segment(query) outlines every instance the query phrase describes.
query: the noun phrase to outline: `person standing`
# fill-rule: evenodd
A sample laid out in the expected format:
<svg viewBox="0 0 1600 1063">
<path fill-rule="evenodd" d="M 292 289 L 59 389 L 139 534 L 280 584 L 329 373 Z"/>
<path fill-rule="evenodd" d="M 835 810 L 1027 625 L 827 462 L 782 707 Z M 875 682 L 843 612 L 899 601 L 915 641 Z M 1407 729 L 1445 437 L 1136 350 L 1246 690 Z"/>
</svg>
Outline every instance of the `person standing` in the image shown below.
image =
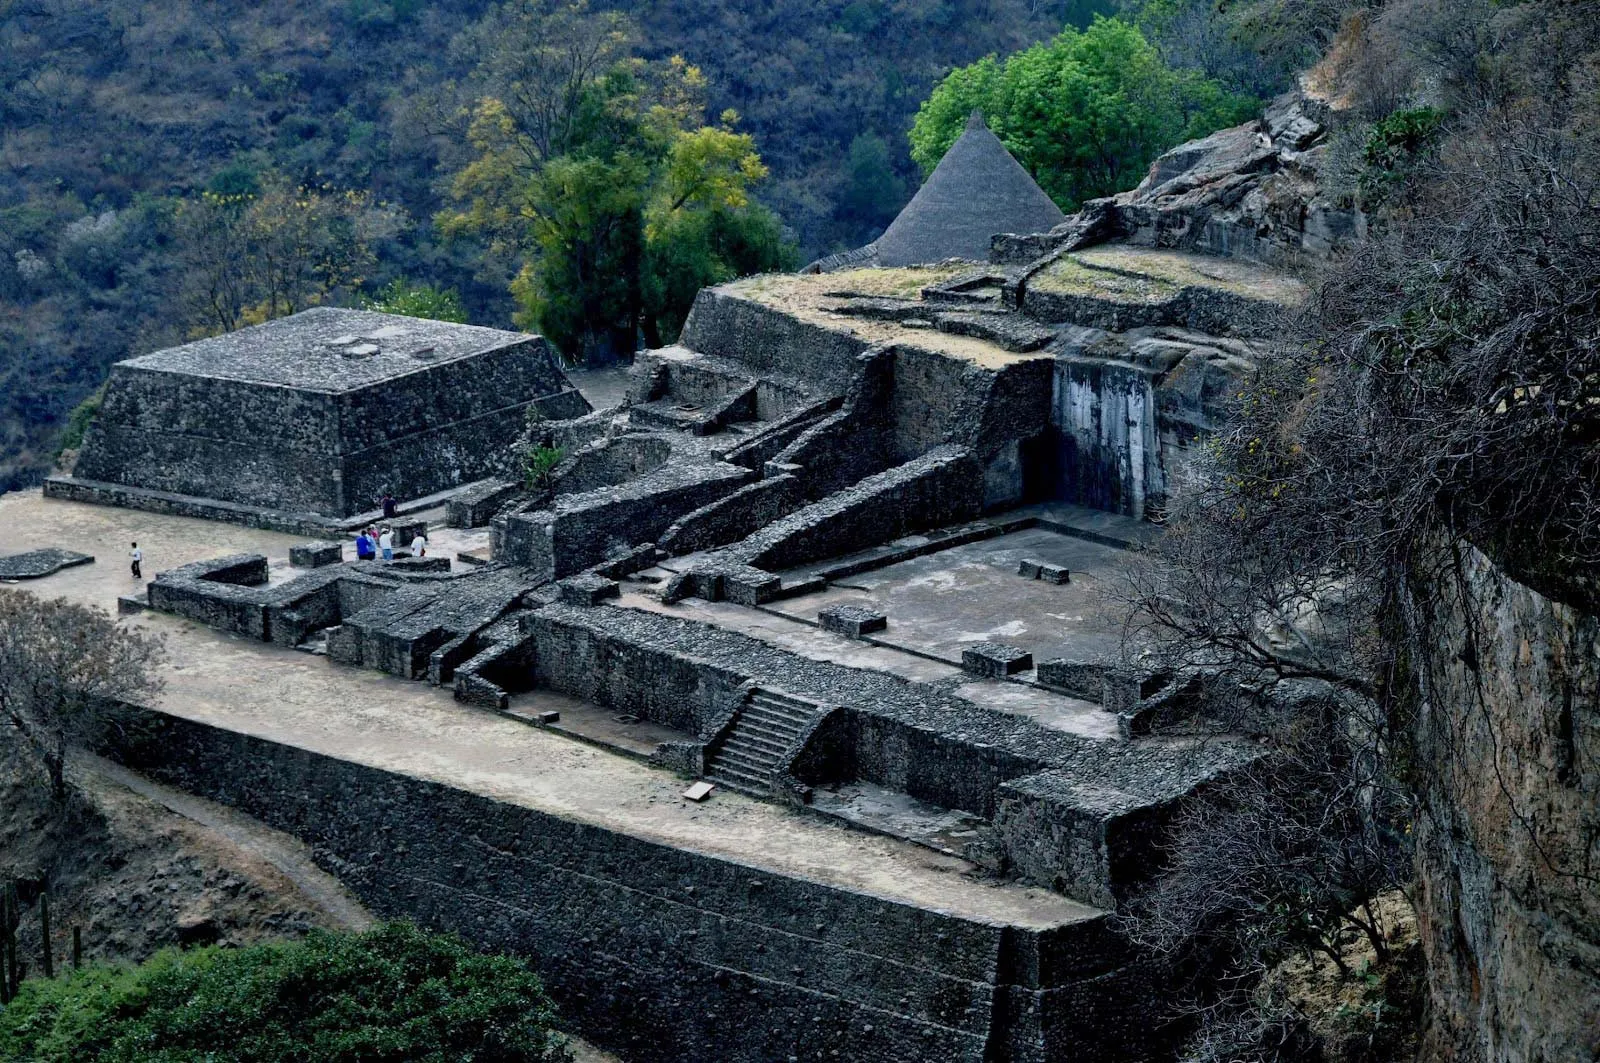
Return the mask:
<svg viewBox="0 0 1600 1063">
<path fill-rule="evenodd" d="M 411 540 L 408 546 L 411 556 L 415 558 L 425 557 L 428 544 L 428 540 L 424 530 L 419 531 Z"/>
<path fill-rule="evenodd" d="M 141 567 L 143 555 L 141 550 L 136 542 L 132 542 L 129 554 L 131 561 L 131 569 L 132 577 L 136 579 L 142 579 Z"/>
<path fill-rule="evenodd" d="M 375 544 L 367 529 L 363 529 L 358 534 L 355 541 L 356 552 L 358 561 L 367 561 L 375 558 Z"/>
<path fill-rule="evenodd" d="M 393 543 L 393 532 L 391 528 L 385 526 L 379 537 L 378 543 L 383 561 L 390 561 L 394 560 Z"/>
<path fill-rule="evenodd" d="M 385 520 L 389 521 L 395 518 L 397 510 L 397 499 L 386 489 L 380 500 L 382 515 Z"/>
</svg>

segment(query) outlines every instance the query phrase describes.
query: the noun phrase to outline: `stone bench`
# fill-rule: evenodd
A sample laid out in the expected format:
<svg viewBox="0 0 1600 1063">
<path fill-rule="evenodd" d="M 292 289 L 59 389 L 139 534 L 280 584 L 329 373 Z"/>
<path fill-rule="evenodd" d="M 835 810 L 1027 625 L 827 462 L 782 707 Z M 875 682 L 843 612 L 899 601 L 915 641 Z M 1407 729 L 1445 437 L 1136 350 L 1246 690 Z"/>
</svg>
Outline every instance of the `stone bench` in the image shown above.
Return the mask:
<svg viewBox="0 0 1600 1063">
<path fill-rule="evenodd" d="M 981 676 L 997 678 L 1012 675 L 1033 668 L 1033 659 L 1030 652 L 1007 644 L 990 642 L 982 643 L 964 648 L 962 654 L 962 666 L 965 671 Z"/>
<path fill-rule="evenodd" d="M 317 568 L 342 563 L 342 543 L 329 541 L 314 541 L 290 547 L 289 556 L 290 566 L 298 568 Z"/>
<path fill-rule="evenodd" d="M 853 638 L 859 638 L 867 634 L 884 630 L 888 621 L 884 614 L 864 607 L 852 605 L 838 605 L 821 610 L 818 615 L 820 626 L 823 630 Z"/>
</svg>

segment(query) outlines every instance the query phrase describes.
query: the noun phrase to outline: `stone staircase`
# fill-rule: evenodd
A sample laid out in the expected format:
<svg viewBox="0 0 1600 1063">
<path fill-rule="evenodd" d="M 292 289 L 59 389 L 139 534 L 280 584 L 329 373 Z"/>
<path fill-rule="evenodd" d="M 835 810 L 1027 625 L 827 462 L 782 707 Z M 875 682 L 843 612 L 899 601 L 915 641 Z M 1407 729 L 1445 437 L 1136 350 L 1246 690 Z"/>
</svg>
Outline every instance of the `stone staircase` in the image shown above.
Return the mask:
<svg viewBox="0 0 1600 1063">
<path fill-rule="evenodd" d="M 722 786 L 759 796 L 769 796 L 786 753 L 822 711 L 817 704 L 769 689 L 755 687 L 738 708 L 730 725 L 707 754 L 705 778 Z"/>
</svg>

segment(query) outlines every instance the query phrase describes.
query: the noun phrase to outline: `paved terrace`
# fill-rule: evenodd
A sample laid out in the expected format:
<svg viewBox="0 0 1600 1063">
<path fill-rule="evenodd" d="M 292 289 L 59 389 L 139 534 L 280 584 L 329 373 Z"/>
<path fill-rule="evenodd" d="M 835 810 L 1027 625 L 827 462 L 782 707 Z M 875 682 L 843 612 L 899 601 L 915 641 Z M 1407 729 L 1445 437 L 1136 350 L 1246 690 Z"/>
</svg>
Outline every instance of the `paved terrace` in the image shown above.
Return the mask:
<svg viewBox="0 0 1600 1063">
<path fill-rule="evenodd" d="M 231 637 L 174 617 L 148 614 L 132 621 L 167 635 L 169 655 L 160 707 L 176 715 L 378 768 L 401 772 L 617 832 L 768 870 L 984 922 L 1043 928 L 1098 916 L 1098 911 L 1042 889 L 984 881 L 967 862 L 910 843 L 857 832 L 725 791 L 699 806 L 679 797 L 685 782 L 672 773 L 453 701 L 448 690 L 336 665 L 304 653 Z M 96 555 L 96 562 L 12 587 L 114 609 L 117 597 L 139 588 L 124 563 L 129 541 L 138 540 L 145 552 L 146 575 L 194 561 L 236 552 L 262 552 L 280 569 L 297 537 L 202 521 L 46 499 L 31 491 L 0 495 L 0 519 L 11 553 L 55 545 Z M 476 537 L 443 529 L 431 536 L 435 555 L 476 544 Z M 559 710 L 568 699 L 534 693 L 518 707 L 537 708 L 542 697 Z"/>
</svg>

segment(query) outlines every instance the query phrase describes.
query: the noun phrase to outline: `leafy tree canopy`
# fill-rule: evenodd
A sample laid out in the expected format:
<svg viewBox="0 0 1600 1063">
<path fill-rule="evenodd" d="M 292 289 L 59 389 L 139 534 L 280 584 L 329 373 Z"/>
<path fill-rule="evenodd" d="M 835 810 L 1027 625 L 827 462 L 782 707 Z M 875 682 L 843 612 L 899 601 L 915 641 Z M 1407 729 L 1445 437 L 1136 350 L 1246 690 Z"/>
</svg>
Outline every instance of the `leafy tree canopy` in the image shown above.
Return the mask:
<svg viewBox="0 0 1600 1063">
<path fill-rule="evenodd" d="M 386 313 L 458 323 L 467 323 L 468 317 L 457 291 L 425 283 L 414 282 L 402 277 L 394 280 L 380 290 L 376 297 L 363 300 L 363 309 Z"/>
<path fill-rule="evenodd" d="M 497 8 L 463 43 L 478 53 L 472 121 L 467 136 L 475 156 L 457 172 L 452 189 L 459 207 L 439 215 L 446 233 L 487 235 L 495 251 L 522 261 L 511 288 L 521 308 L 519 323 L 540 329 L 572 358 L 603 360 L 632 353 L 640 333 L 653 346 L 676 334 L 698 287 L 746 273 L 788 266 L 792 257 L 773 215 L 753 202 L 749 191 L 768 175 L 750 135 L 736 130 L 737 114 L 726 110 L 716 124 L 705 124 L 706 79 L 700 69 L 677 57 L 649 64 L 630 55 L 636 35 L 632 22 L 613 12 L 593 13 L 581 2 L 552 10 L 526 0 Z"/>
<path fill-rule="evenodd" d="M 195 1063 L 223 1058 L 253 1063 L 317 1060 L 326 1063 L 380 1063 L 404 1061 L 507 1063 L 554 1063 L 571 1060 L 563 1039 L 550 1029 L 555 1016 L 539 980 L 520 959 L 479 954 L 455 937 L 433 934 L 401 922 L 361 934 L 314 932 L 303 940 L 236 949 L 213 947 L 185 952 L 167 950 L 136 967 L 92 966 L 62 978 L 25 980 L 17 998 L 0 1016 L 0 1058 L 49 1063 Z"/>
<path fill-rule="evenodd" d="M 1063 209 L 1072 210 L 1086 200 L 1114 193 L 1137 183 L 1157 155 L 1176 144 L 1246 120 L 1259 106 L 1254 98 L 1226 91 L 1220 84 L 1193 70 L 1173 70 L 1135 27 L 1116 19 L 1098 18 L 1083 32 L 1069 28 L 1053 39 L 1001 60 L 992 56 L 951 72 L 921 106 L 910 134 L 913 157 L 926 174 L 932 170 L 961 133 L 972 110 L 978 110 L 1016 158 Z"/>
</svg>

